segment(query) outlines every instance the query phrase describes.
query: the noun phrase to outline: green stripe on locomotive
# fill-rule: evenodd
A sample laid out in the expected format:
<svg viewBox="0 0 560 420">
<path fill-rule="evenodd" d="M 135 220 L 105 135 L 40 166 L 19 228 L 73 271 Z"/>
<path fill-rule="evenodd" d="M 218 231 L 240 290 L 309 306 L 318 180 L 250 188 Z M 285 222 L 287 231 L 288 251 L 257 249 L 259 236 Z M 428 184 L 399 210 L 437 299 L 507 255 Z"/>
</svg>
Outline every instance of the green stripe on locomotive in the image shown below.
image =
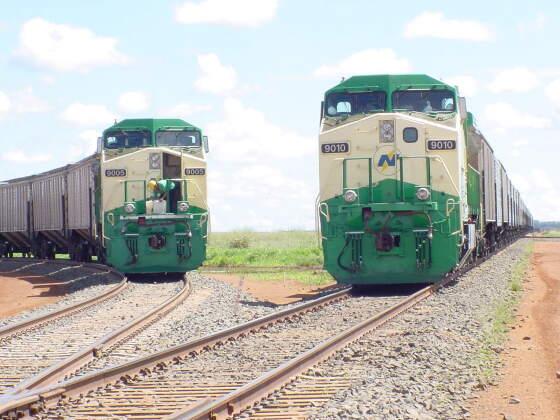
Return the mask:
<svg viewBox="0 0 560 420">
<path fill-rule="evenodd" d="M 106 258 L 108 263 L 120 271 L 130 273 L 186 272 L 198 268 L 206 258 L 206 252 L 208 221 L 207 211 L 193 206 L 189 208 L 189 215 L 178 215 L 172 220 L 168 214 L 166 219 L 145 219 L 143 224 L 136 221 L 127 220 L 127 216 L 121 207 L 105 213 Z M 150 246 L 149 241 L 156 236 L 161 240 L 161 247 Z M 144 203 L 136 202 L 137 206 L 141 207 Z"/>
<path fill-rule="evenodd" d="M 359 197 L 356 203 L 348 204 L 341 195 L 325 201 L 322 205 L 321 223 L 325 268 L 339 283 L 352 284 L 385 284 L 434 282 L 453 269 L 459 260 L 462 231 L 457 197 L 442 192 L 432 191 L 429 201 L 422 201 L 415 199 L 416 185 L 389 179 L 380 182 L 374 188 L 364 187 L 355 190 Z M 382 250 L 384 231 L 399 241 L 387 250 Z M 403 191 L 405 200 L 396 199 Z M 368 213 L 372 213 L 369 219 L 364 215 Z"/>
</svg>

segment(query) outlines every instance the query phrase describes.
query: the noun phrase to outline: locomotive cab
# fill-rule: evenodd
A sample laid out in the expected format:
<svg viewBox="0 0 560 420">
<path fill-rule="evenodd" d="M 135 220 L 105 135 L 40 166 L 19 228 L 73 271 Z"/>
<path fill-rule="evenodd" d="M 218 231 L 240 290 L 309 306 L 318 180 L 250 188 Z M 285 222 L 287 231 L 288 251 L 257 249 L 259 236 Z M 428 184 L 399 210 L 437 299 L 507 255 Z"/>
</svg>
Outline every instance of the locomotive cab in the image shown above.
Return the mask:
<svg viewBox="0 0 560 420">
<path fill-rule="evenodd" d="M 207 233 L 208 209 L 206 201 L 206 139 L 199 129 L 181 120 L 126 120 L 106 130 L 103 136 L 103 147 L 101 165 L 103 218 L 102 225 L 107 262 L 128 273 L 171 271 L 181 272 L 198 267 L 204 259 Z"/>
<path fill-rule="evenodd" d="M 478 256 L 492 251 L 530 225 L 532 219 L 486 140 L 474 124 L 472 114 L 467 113 L 464 99 L 459 96 L 456 88 L 426 75 L 387 75 L 355 76 L 343 81 L 326 92 L 323 102 L 319 146 L 320 189 L 317 210 L 320 225 L 325 268 L 340 283 L 361 284 L 420 283 L 438 281 L 446 274 Z"/>
<path fill-rule="evenodd" d="M 463 175 L 464 139 L 456 89 L 425 75 L 380 76 L 355 76 L 340 83 L 325 93 L 320 137 L 320 196 L 318 209 L 326 268 L 339 282 L 352 284 L 409 283 L 434 281 L 456 266 L 463 239 L 462 222 L 466 210 L 461 198 L 466 198 L 465 183 L 460 180 Z"/>
</svg>

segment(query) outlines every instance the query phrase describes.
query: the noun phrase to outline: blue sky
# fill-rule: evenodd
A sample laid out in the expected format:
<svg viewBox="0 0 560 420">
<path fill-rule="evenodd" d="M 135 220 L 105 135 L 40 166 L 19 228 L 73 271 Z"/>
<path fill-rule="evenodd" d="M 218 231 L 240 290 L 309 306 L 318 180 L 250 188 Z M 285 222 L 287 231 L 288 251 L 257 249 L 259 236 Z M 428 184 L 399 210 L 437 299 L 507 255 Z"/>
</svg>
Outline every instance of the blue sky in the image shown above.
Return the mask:
<svg viewBox="0 0 560 420">
<path fill-rule="evenodd" d="M 557 160 L 560 156 L 560 62 L 556 40 L 560 38 L 560 8 L 551 1 L 517 3 L 472 1 L 467 8 L 456 2 L 410 2 L 391 13 L 386 3 L 371 1 L 338 2 L 279 0 L 104 1 L 89 2 L 47 1 L 4 4 L 0 22 L 0 180 L 47 170 L 81 158 L 93 151 L 96 136 L 118 117 L 179 116 L 204 129 L 211 139 L 209 190 L 214 230 L 314 228 L 314 202 L 318 187 L 316 150 L 321 94 L 344 76 L 369 73 L 425 73 L 458 84 L 480 126 L 538 219 L 560 219 L 560 192 Z"/>
</svg>

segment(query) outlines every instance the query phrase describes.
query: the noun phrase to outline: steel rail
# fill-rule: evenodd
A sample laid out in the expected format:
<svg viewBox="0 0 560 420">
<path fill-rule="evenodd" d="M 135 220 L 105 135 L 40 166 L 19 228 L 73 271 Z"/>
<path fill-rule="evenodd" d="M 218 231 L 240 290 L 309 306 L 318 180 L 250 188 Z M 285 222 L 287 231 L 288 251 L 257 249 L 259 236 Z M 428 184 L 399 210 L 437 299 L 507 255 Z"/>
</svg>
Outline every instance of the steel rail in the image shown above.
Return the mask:
<svg viewBox="0 0 560 420">
<path fill-rule="evenodd" d="M 432 295 L 441 288 L 449 284 L 468 271 L 478 266 L 516 241 L 514 240 L 488 255 L 479 258 L 472 263 L 458 269 L 448 275 L 439 282 L 432 284 L 405 298 L 389 308 L 371 317 L 331 338 L 324 341 L 313 348 L 228 394 L 213 400 L 206 400 L 171 414 L 164 420 L 190 419 L 203 420 L 215 420 L 228 419 L 244 410 L 252 407 L 263 399 L 286 386 L 312 367 L 323 361 L 369 332 L 378 328 Z"/>
<path fill-rule="evenodd" d="M 246 408 L 249 408 L 261 400 L 289 383 L 298 375 L 306 371 L 313 366 L 328 358 L 333 354 L 370 331 L 379 327 L 433 294 L 437 290 L 452 279 L 446 280 L 426 287 L 404 299 L 391 307 L 325 341 L 313 348 L 230 393 L 213 401 L 204 401 L 199 404 L 181 411 L 176 412 L 164 418 L 168 420 L 184 419 L 211 420 L 226 419 Z"/>
<path fill-rule="evenodd" d="M 300 304 L 292 307 L 218 332 L 132 361 L 124 364 L 88 374 L 59 384 L 53 384 L 22 393 L 0 397 L 0 416 L 22 416 L 35 414 L 41 405 L 48 406 L 56 403 L 60 398 L 72 397 L 120 381 L 127 381 L 136 375 L 148 373 L 152 371 L 165 368 L 169 363 L 180 362 L 183 358 L 188 357 L 221 345 L 225 342 L 266 328 L 272 325 L 320 308 L 338 301 L 349 296 L 352 288 L 348 287 L 311 301 Z"/>
<path fill-rule="evenodd" d="M 185 300 L 190 294 L 192 289 L 190 280 L 185 276 L 183 279 L 183 286 L 180 291 L 150 311 L 136 318 L 129 323 L 114 331 L 107 334 L 89 346 L 44 370 L 38 374 L 21 383 L 5 396 L 9 396 L 21 393 L 59 382 L 64 379 L 67 375 L 76 371 L 103 354 L 104 351 L 116 344 L 131 338 L 162 318 Z"/>
<path fill-rule="evenodd" d="M 68 261 L 47 261 L 44 263 L 55 264 L 79 268 L 89 268 L 105 272 L 104 274 L 112 273 L 120 277 L 121 281 L 114 287 L 91 298 L 49 313 L 8 325 L 0 329 L 0 341 L 12 336 L 17 335 L 24 331 L 38 327 L 44 324 L 70 315 L 76 312 L 81 311 L 108 299 L 122 292 L 128 285 L 127 278 L 121 273 L 110 267 L 94 263 L 79 263 Z M 13 258 L 8 261 L 26 262 L 30 260 L 26 259 Z M 0 262 L 5 260 L 0 259 Z"/>
</svg>

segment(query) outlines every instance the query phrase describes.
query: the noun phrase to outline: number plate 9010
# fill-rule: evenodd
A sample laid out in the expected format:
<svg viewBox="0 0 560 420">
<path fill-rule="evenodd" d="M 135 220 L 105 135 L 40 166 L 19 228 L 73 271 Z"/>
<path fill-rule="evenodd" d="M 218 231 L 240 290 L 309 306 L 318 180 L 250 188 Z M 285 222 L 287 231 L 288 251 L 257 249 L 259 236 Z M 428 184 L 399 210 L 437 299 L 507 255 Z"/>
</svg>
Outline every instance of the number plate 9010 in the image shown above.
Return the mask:
<svg viewBox="0 0 560 420">
<path fill-rule="evenodd" d="M 428 150 L 451 150 L 456 149 L 456 141 L 452 140 L 428 140 L 427 142 L 427 146 Z"/>
<path fill-rule="evenodd" d="M 324 153 L 348 153 L 349 151 L 349 144 L 346 142 L 338 142 L 336 143 L 326 143 L 321 145 L 321 152 Z"/>
</svg>

